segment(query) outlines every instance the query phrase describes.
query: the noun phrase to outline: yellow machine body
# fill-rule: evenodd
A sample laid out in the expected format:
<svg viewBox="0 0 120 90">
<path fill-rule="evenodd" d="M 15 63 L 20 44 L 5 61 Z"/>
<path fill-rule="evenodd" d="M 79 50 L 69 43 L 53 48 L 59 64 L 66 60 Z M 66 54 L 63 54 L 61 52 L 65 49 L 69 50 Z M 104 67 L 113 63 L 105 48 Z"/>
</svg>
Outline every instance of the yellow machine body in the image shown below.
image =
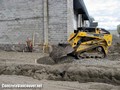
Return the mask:
<svg viewBox="0 0 120 90">
<path fill-rule="evenodd" d="M 104 54 L 105 57 L 107 55 L 109 46 L 111 46 L 112 42 L 112 35 L 107 31 L 103 29 L 99 28 L 84 28 L 86 29 L 82 28 L 78 28 L 80 29 L 73 31 L 75 32 L 71 34 L 69 39 L 68 41 L 72 47 L 73 49 L 74 47 L 74 54 L 78 54 L 77 55 L 82 53 L 85 52 L 94 53 L 92 52 L 96 53 L 96 49 L 102 48 L 101 49 L 101 50 Z"/>
</svg>

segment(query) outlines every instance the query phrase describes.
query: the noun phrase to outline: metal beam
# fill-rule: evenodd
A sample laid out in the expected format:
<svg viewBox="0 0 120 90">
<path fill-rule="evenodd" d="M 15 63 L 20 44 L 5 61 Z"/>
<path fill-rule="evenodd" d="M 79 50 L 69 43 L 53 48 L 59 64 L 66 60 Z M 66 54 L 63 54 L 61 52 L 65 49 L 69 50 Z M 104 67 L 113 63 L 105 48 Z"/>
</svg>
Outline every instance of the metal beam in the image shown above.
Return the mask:
<svg viewBox="0 0 120 90">
<path fill-rule="evenodd" d="M 75 10 L 79 13 L 77 14 L 82 14 L 84 19 L 85 20 L 89 20 L 90 21 L 91 20 L 85 5 L 83 0 L 74 0 L 74 10 Z"/>
</svg>

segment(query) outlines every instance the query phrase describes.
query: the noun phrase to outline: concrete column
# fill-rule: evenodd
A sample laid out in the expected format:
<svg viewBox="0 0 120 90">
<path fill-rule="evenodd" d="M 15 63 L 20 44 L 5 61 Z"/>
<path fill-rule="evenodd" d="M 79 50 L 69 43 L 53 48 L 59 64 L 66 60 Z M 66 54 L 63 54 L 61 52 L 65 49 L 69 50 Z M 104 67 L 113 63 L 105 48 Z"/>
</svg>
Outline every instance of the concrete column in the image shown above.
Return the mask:
<svg viewBox="0 0 120 90">
<path fill-rule="evenodd" d="M 44 4 L 44 43 L 45 45 L 48 44 L 48 0 L 43 0 Z"/>
<path fill-rule="evenodd" d="M 78 17 L 78 27 L 82 27 L 83 25 L 82 18 L 82 14 L 79 14 Z"/>
<path fill-rule="evenodd" d="M 43 0 L 44 8 L 44 42 L 43 51 L 44 53 L 48 53 L 49 49 L 48 48 L 48 0 Z"/>
<path fill-rule="evenodd" d="M 76 28 L 74 24 L 76 24 L 75 21 L 74 11 L 73 2 L 74 4 L 73 0 L 67 0 L 67 36 L 69 39 L 70 34 L 73 33 L 73 32 Z"/>
<path fill-rule="evenodd" d="M 81 16 L 82 15 L 78 14 L 78 27 L 81 27 Z"/>
<path fill-rule="evenodd" d="M 90 24 L 88 20 L 85 20 L 86 26 L 86 27 L 90 27 Z"/>
<path fill-rule="evenodd" d="M 86 27 L 86 21 L 84 19 L 83 24 L 84 22 L 83 27 Z"/>
<path fill-rule="evenodd" d="M 88 20 L 84 20 L 84 27 L 89 27 L 89 23 Z"/>
</svg>

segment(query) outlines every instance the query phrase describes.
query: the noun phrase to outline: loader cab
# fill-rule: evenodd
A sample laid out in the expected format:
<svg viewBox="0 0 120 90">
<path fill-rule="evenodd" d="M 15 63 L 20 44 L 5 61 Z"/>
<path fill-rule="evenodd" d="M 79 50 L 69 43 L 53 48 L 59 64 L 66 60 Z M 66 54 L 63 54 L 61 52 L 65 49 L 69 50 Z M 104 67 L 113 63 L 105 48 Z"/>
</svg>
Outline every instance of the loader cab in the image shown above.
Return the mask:
<svg viewBox="0 0 120 90">
<path fill-rule="evenodd" d="M 95 32 L 96 32 L 95 29 L 95 28 L 86 27 L 88 28 L 84 27 L 80 27 L 79 26 L 78 31 L 88 32 L 92 32 L 90 33 Z"/>
<path fill-rule="evenodd" d="M 73 31 L 75 32 L 75 33 L 79 31 L 91 33 L 102 34 L 110 34 L 110 32 L 102 28 L 98 28 L 86 27 L 88 28 L 84 27 L 79 27 L 78 30 Z"/>
</svg>

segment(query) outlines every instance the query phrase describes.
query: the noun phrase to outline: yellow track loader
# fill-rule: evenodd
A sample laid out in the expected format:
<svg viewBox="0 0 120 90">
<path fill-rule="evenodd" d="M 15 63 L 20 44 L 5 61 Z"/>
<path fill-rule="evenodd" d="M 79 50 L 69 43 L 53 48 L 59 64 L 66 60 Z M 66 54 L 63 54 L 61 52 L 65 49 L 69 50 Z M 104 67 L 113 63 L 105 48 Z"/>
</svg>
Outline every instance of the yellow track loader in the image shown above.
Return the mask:
<svg viewBox="0 0 120 90">
<path fill-rule="evenodd" d="M 112 36 L 107 30 L 100 28 L 86 28 L 80 27 L 71 34 L 68 40 L 68 44 L 60 44 L 57 46 L 53 46 L 52 52 L 50 53 L 50 57 L 56 62 L 58 62 L 56 61 L 64 56 L 69 55 L 73 56 L 78 59 L 83 58 L 103 58 L 107 56 L 108 52 L 108 48 L 111 46 L 112 42 Z"/>
<path fill-rule="evenodd" d="M 112 36 L 109 32 L 104 29 L 98 28 L 78 28 L 78 30 L 75 30 L 74 33 L 72 33 L 68 41 L 69 42 L 71 46 L 74 50 L 72 53 L 74 55 L 78 58 L 102 58 L 106 57 L 106 54 L 107 56 L 109 46 L 111 46 L 112 42 Z"/>
</svg>

